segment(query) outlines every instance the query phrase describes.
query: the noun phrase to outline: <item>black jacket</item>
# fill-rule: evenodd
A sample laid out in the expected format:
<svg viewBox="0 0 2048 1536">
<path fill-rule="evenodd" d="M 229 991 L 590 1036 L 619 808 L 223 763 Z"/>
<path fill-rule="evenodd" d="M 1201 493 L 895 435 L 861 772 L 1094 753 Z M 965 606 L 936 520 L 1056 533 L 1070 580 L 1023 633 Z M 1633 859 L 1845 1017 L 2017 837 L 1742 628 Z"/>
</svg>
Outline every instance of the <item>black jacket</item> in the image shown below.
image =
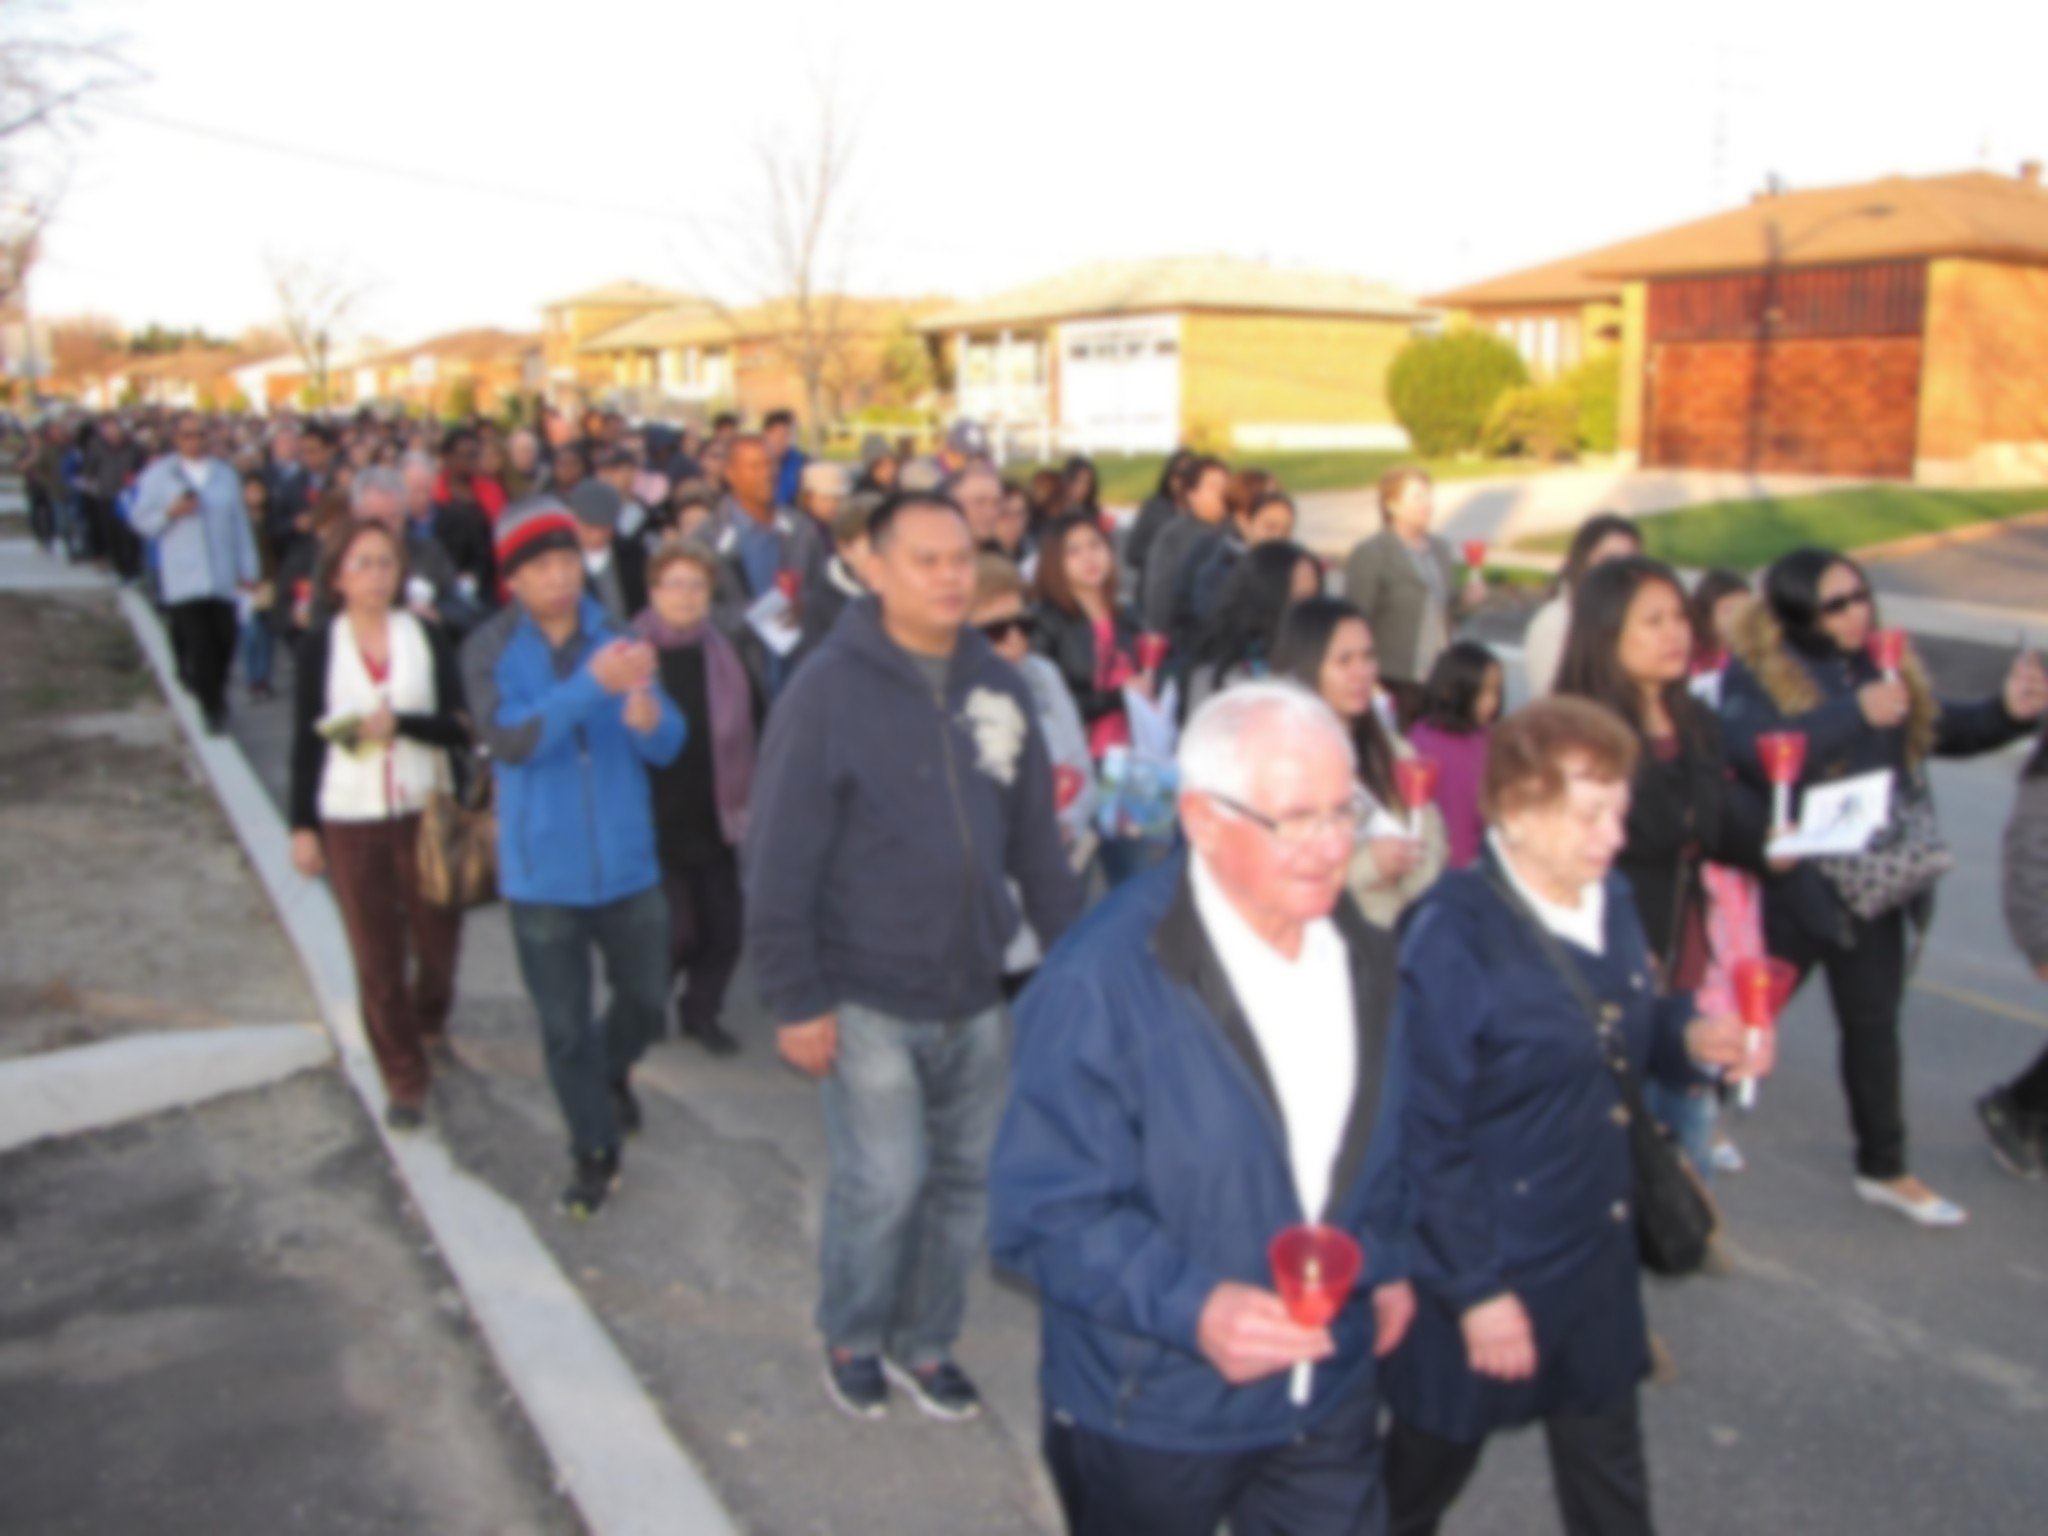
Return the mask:
<svg viewBox="0 0 2048 1536">
<path fill-rule="evenodd" d="M 1085 613 L 1067 613 L 1048 604 L 1037 610 L 1036 648 L 1057 665 L 1085 723 L 1091 724 L 1123 707 L 1121 690 L 1097 688 L 1097 656 L 1093 625 Z M 1121 604 L 1113 612 L 1113 625 L 1117 646 L 1134 654 L 1141 627 L 1136 613 Z"/>
<path fill-rule="evenodd" d="M 1720 724 L 1703 706 L 1693 711 L 1690 731 L 1681 731 L 1681 749 L 1674 761 L 1660 761 L 1646 742 L 1632 784 L 1626 843 L 1616 865 L 1629 882 L 1651 951 L 1668 964 L 1675 958 L 1685 922 L 1703 895 L 1698 871 L 1705 860 L 1764 874 L 1763 845 L 1768 834 L 1768 804 L 1754 788 L 1734 780 L 1725 761 Z"/>
</svg>

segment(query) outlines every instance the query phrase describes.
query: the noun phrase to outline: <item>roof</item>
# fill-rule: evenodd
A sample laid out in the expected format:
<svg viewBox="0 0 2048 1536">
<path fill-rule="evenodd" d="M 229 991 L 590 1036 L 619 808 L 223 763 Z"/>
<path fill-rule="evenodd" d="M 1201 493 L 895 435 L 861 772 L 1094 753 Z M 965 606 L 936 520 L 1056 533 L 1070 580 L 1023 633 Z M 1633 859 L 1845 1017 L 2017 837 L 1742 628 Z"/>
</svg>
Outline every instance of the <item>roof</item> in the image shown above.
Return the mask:
<svg viewBox="0 0 2048 1536">
<path fill-rule="evenodd" d="M 1216 256 L 1096 263 L 929 316 L 919 326 L 926 331 L 974 330 L 998 326 L 1023 326 L 1084 317 L 1197 309 L 1416 319 L 1424 316 L 1413 297 L 1389 286 L 1349 274 L 1286 268 L 1244 259 Z"/>
<path fill-rule="evenodd" d="M 785 298 L 737 309 L 724 309 L 700 300 L 622 323 L 586 339 L 576 350 L 588 354 L 682 346 L 714 346 L 784 334 L 796 324 L 796 300 Z M 821 323 L 856 333 L 877 333 L 905 318 L 916 321 L 951 302 L 942 298 L 866 298 L 842 295 L 819 295 L 811 301 L 820 310 Z"/>
<path fill-rule="evenodd" d="M 393 348 L 359 360 L 354 366 L 372 366 L 403 363 L 424 356 L 453 361 L 475 361 L 526 353 L 542 346 L 539 333 L 515 332 L 492 328 L 476 328 L 435 336 L 409 346 Z"/>
<path fill-rule="evenodd" d="M 224 375 L 252 360 L 251 355 L 234 348 L 188 348 L 174 352 L 132 358 L 99 370 L 103 377 L 124 376 L 130 380 L 161 378 L 199 379 Z"/>
<path fill-rule="evenodd" d="M 575 307 L 618 307 L 637 306 L 649 308 L 681 304 L 691 297 L 683 293 L 632 280 L 618 280 L 577 294 L 545 302 L 540 308 L 547 310 Z"/>
<path fill-rule="evenodd" d="M 659 348 L 689 343 L 707 319 L 717 317 L 717 308 L 709 300 L 691 299 L 682 303 L 643 314 L 597 333 L 580 344 L 578 350 L 585 352 Z"/>
<path fill-rule="evenodd" d="M 1763 196 L 1742 207 L 1432 297 L 1431 304 L 1448 307 L 1566 302 L 1614 295 L 1623 279 L 1749 270 L 1767 266 L 1804 267 L 1873 261 L 1965 256 L 2048 263 L 2048 190 L 2030 182 L 1980 170 L 1923 178 L 1891 177 L 1856 184 Z"/>
</svg>

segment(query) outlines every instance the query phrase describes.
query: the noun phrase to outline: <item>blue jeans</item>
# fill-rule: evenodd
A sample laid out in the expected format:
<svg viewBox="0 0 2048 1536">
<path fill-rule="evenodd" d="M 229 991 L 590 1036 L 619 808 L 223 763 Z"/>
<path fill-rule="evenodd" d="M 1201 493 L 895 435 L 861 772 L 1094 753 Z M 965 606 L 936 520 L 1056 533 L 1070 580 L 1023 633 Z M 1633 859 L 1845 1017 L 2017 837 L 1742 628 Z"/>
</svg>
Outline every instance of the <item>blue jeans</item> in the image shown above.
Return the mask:
<svg viewBox="0 0 2048 1536">
<path fill-rule="evenodd" d="M 270 686 L 272 674 L 274 639 L 265 613 L 253 613 L 243 622 L 240 640 L 240 651 L 245 685 L 253 688 Z"/>
<path fill-rule="evenodd" d="M 1674 1089 L 1651 1079 L 1646 1084 L 1645 1102 L 1655 1117 L 1664 1125 L 1703 1183 L 1712 1181 L 1711 1153 L 1720 1107 L 1715 1089 L 1710 1086 L 1697 1086 L 1684 1090 Z"/>
<path fill-rule="evenodd" d="M 569 1127 L 572 1155 L 585 1156 L 615 1150 L 621 1141 L 614 1090 L 663 1026 L 670 990 L 668 914 L 661 890 L 657 887 L 603 906 L 583 907 L 510 903 L 512 929 L 522 978 L 538 1013 L 548 1077 Z M 601 955 L 611 996 L 602 1017 L 593 1015 L 593 951 Z"/>
<path fill-rule="evenodd" d="M 968 1276 L 981 1256 L 985 1234 L 987 1166 L 1006 1094 L 1002 1008 L 995 1006 L 958 1023 L 913 1024 L 853 1004 L 839 1009 L 838 1057 L 820 1087 L 831 1165 L 823 1225 L 818 1326 L 829 1347 L 860 1355 L 887 1354 L 916 1370 L 947 1359 L 963 1324 Z"/>
</svg>

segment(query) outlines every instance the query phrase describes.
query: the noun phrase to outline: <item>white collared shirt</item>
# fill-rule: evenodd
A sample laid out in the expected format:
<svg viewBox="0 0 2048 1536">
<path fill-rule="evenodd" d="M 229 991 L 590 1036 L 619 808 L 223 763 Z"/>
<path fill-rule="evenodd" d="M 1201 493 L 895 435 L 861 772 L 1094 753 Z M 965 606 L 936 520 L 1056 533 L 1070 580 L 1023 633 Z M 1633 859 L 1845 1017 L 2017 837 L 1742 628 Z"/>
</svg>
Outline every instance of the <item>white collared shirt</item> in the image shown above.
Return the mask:
<svg viewBox="0 0 2048 1536">
<path fill-rule="evenodd" d="M 1353 989 L 1347 951 L 1330 918 L 1307 924 L 1298 958 L 1290 960 L 1257 934 L 1233 905 L 1199 854 L 1190 854 L 1190 875 L 1195 908 L 1257 1043 L 1282 1111 L 1294 1184 L 1307 1220 L 1319 1220 L 1325 1208 L 1356 1089 L 1357 1052 Z"/>
<path fill-rule="evenodd" d="M 1562 906 L 1543 897 L 1520 877 L 1497 829 L 1489 829 L 1487 837 L 1502 870 L 1510 884 L 1550 932 L 1595 955 L 1604 955 L 1605 927 L 1605 889 L 1603 883 L 1596 881 L 1582 888 L 1577 908 Z"/>
</svg>

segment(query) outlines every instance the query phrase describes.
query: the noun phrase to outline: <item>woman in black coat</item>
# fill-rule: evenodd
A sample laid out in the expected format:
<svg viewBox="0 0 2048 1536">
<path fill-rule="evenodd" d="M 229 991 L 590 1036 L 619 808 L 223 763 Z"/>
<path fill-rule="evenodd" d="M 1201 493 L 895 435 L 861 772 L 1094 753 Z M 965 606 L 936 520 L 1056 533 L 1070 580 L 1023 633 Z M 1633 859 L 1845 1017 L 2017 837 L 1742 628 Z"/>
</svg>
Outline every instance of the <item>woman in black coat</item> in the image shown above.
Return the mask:
<svg viewBox="0 0 2048 1536">
<path fill-rule="evenodd" d="M 1483 794 L 1489 849 L 1475 866 L 1444 876 L 1410 914 L 1402 943 L 1396 1033 L 1409 1073 L 1403 1152 L 1418 1206 L 1413 1261 L 1418 1316 L 1388 1365 L 1384 1392 L 1395 1417 L 1386 1462 L 1393 1536 L 1428 1536 L 1471 1476 L 1493 1431 L 1543 1421 L 1564 1525 L 1570 1536 L 1645 1536 L 1652 1529 L 1637 1393 L 1650 1361 L 1641 1295 L 1628 1119 L 1610 1057 L 1625 1059 L 1629 1073 L 1682 1090 L 1715 1066 L 1735 1076 L 1769 1072 L 1770 1044 L 1748 1057 L 1739 1020 L 1695 1018 L 1690 994 L 1661 992 L 1627 883 L 1615 870 L 1639 748 L 1635 733 L 1609 711 L 1579 698 L 1546 698 L 1494 726 Z"/>
<path fill-rule="evenodd" d="M 1794 729 L 1807 737 L 1804 783 L 1812 786 L 1885 768 L 1893 773 L 1894 800 L 1925 795 L 1924 764 L 1931 755 L 1974 755 L 2016 740 L 2048 707 L 2048 678 L 2031 655 L 2015 661 L 2000 696 L 1967 705 L 1937 699 L 1918 659 L 1909 655 L 1897 679 L 1883 677 L 1865 647 L 1879 620 L 1870 584 L 1858 564 L 1837 552 L 1806 548 L 1781 557 L 1765 575 L 1763 597 L 1744 617 L 1723 686 L 1722 715 L 1731 763 L 1750 784 L 1765 785 L 1756 739 L 1765 732 Z M 1868 919 L 1850 910 L 1819 866 L 1809 860 L 1767 881 L 1765 895 L 1765 932 L 1771 953 L 1795 965 L 1803 979 L 1814 968 L 1824 969 L 1842 1038 L 1841 1067 L 1856 1144 L 1856 1191 L 1866 1202 L 1895 1211 L 1922 1226 L 1955 1226 L 1967 1216 L 1908 1172 L 1899 1023 L 1908 970 L 1909 926 L 1923 930 L 1931 917 L 1931 892 Z"/>
</svg>

